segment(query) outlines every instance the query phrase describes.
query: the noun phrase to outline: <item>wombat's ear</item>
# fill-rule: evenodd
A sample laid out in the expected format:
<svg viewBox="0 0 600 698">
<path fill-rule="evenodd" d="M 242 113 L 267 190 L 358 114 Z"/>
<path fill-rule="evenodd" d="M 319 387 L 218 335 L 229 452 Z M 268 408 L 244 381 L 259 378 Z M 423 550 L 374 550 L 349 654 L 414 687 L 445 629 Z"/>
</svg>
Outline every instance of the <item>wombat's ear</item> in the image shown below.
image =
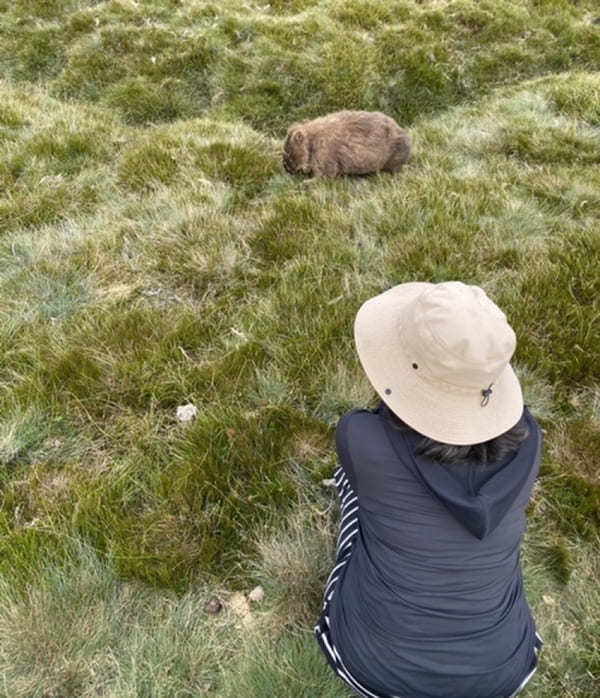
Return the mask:
<svg viewBox="0 0 600 698">
<path fill-rule="evenodd" d="M 297 144 L 299 144 L 303 142 L 305 137 L 303 132 L 299 129 L 296 129 L 292 134 L 292 141 Z"/>
</svg>

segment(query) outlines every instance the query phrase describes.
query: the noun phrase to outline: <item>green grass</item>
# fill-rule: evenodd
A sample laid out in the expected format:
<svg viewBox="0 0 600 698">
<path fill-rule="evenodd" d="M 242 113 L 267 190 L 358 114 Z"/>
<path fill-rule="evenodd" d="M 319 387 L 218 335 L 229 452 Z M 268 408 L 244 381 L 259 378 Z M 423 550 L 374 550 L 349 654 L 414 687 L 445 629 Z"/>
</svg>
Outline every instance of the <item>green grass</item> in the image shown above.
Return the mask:
<svg viewBox="0 0 600 698">
<path fill-rule="evenodd" d="M 383 108 L 406 123 L 485 93 L 497 86 L 558 71 L 595 68 L 600 47 L 600 36 L 593 20 L 593 4 L 531 0 L 517 4 L 460 0 L 421 4 L 412 0 L 364 2 L 356 0 L 305 0 L 292 2 L 254 3 L 132 3 L 126 2 L 38 4 L 34 10 L 25 13 L 21 4 L 8 5 L 0 31 L 0 64 L 12 79 L 45 81 L 56 96 L 101 103 L 114 109 L 126 122 L 137 124 L 155 123 L 197 116 L 213 109 L 280 135 L 290 121 L 344 107 Z"/>
<path fill-rule="evenodd" d="M 233 650 L 232 643 L 235 638 L 235 620 L 229 613 L 214 620 L 202 610 L 208 597 L 206 591 L 196 590 L 181 597 L 154 594 L 146 589 L 119 582 L 113 569 L 105 564 L 89 549 L 73 547 L 72 553 L 60 568 L 49 566 L 18 595 L 8 582 L 3 582 L 0 612 L 3 628 L 7 633 L 0 649 L 3 695 L 20 696 L 38 695 L 79 696 L 193 695 L 214 683 L 220 665 Z"/>
<path fill-rule="evenodd" d="M 353 315 L 364 300 L 397 282 L 459 280 L 481 285 L 505 311 L 519 338 L 515 363 L 528 403 L 546 431 L 546 450 L 523 556 L 528 593 L 547 643 L 538 677 L 527 693 L 541 697 L 594 695 L 600 649 L 596 589 L 600 527 L 599 439 L 600 249 L 600 78 L 600 30 L 595 3 L 543 0 L 525 2 L 308 0 L 265 2 L 40 2 L 0 3 L 0 69 L 3 75 L 0 113 L 0 577 L 4 586 L 0 624 L 0 694 L 8 696 L 131 695 L 198 695 L 210 684 L 215 695 L 345 696 L 309 636 L 331 560 L 336 504 L 317 484 L 334 470 L 333 427 L 345 409 L 370 403 L 373 393 L 359 366 L 352 343 Z M 416 155 L 401 174 L 305 183 L 282 170 L 280 141 L 289 123 L 340 108 L 384 109 L 411 131 Z M 247 590 L 258 582 L 268 593 L 251 632 L 228 614 L 213 623 L 200 610 L 211 591 Z M 195 422 L 177 422 L 176 407 L 190 402 L 199 408 Z M 61 642 L 51 641 L 58 619 L 67 614 Z M 179 635 L 181 614 L 193 619 Z"/>
</svg>

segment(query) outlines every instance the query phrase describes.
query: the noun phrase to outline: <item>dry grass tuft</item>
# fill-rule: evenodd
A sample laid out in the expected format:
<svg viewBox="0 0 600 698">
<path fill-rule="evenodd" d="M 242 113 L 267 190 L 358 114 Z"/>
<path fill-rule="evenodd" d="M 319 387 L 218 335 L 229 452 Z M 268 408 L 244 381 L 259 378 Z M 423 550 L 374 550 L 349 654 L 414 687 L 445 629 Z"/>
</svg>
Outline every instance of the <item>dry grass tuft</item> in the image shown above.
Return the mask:
<svg viewBox="0 0 600 698">
<path fill-rule="evenodd" d="M 261 536 L 257 543 L 258 558 L 253 567 L 256 579 L 263 587 L 274 613 L 274 631 L 280 631 L 282 627 L 306 628 L 313 624 L 320 611 L 323 590 L 334 559 L 335 542 L 334 525 L 338 505 L 334 502 L 335 492 L 329 498 L 319 497 L 316 502 L 304 501 L 300 507 L 286 519 L 283 527 L 279 526 L 273 533 Z"/>
</svg>

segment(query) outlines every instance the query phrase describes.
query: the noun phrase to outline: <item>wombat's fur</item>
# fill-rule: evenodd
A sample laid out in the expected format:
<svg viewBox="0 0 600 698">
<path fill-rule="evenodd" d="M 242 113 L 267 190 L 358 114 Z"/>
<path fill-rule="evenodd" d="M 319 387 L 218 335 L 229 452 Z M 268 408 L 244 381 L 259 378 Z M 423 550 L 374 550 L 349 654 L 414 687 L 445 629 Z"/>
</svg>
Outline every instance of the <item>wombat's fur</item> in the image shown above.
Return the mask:
<svg viewBox="0 0 600 698">
<path fill-rule="evenodd" d="M 353 111 L 340 111 L 307 122 L 293 124 L 289 127 L 284 145 L 283 164 L 288 172 L 317 176 L 334 177 L 341 175 L 359 175 L 382 171 L 387 172 L 397 172 L 411 155 L 411 141 L 409 135 L 391 118 L 379 112 Z"/>
</svg>

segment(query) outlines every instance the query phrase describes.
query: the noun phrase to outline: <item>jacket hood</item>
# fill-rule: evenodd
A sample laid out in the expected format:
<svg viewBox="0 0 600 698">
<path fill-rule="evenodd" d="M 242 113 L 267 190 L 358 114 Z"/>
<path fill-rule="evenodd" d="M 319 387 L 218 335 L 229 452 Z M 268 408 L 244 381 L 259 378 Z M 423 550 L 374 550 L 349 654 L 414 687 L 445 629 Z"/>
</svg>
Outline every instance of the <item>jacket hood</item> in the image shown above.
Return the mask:
<svg viewBox="0 0 600 698">
<path fill-rule="evenodd" d="M 383 416 L 387 432 L 394 447 L 398 451 L 398 439 L 403 438 L 406 443 L 405 453 L 412 454 L 402 459 L 413 473 L 434 496 L 438 498 L 456 519 L 476 537 L 481 540 L 490 534 L 500 523 L 521 491 L 533 469 L 539 466 L 541 451 L 541 431 L 526 407 L 524 417 L 529 433 L 517 450 L 513 452 L 500 461 L 483 465 L 462 461 L 448 466 L 426 457 L 415 454 L 415 448 L 422 437 L 414 431 L 396 431 L 389 423 L 387 417 Z"/>
</svg>

